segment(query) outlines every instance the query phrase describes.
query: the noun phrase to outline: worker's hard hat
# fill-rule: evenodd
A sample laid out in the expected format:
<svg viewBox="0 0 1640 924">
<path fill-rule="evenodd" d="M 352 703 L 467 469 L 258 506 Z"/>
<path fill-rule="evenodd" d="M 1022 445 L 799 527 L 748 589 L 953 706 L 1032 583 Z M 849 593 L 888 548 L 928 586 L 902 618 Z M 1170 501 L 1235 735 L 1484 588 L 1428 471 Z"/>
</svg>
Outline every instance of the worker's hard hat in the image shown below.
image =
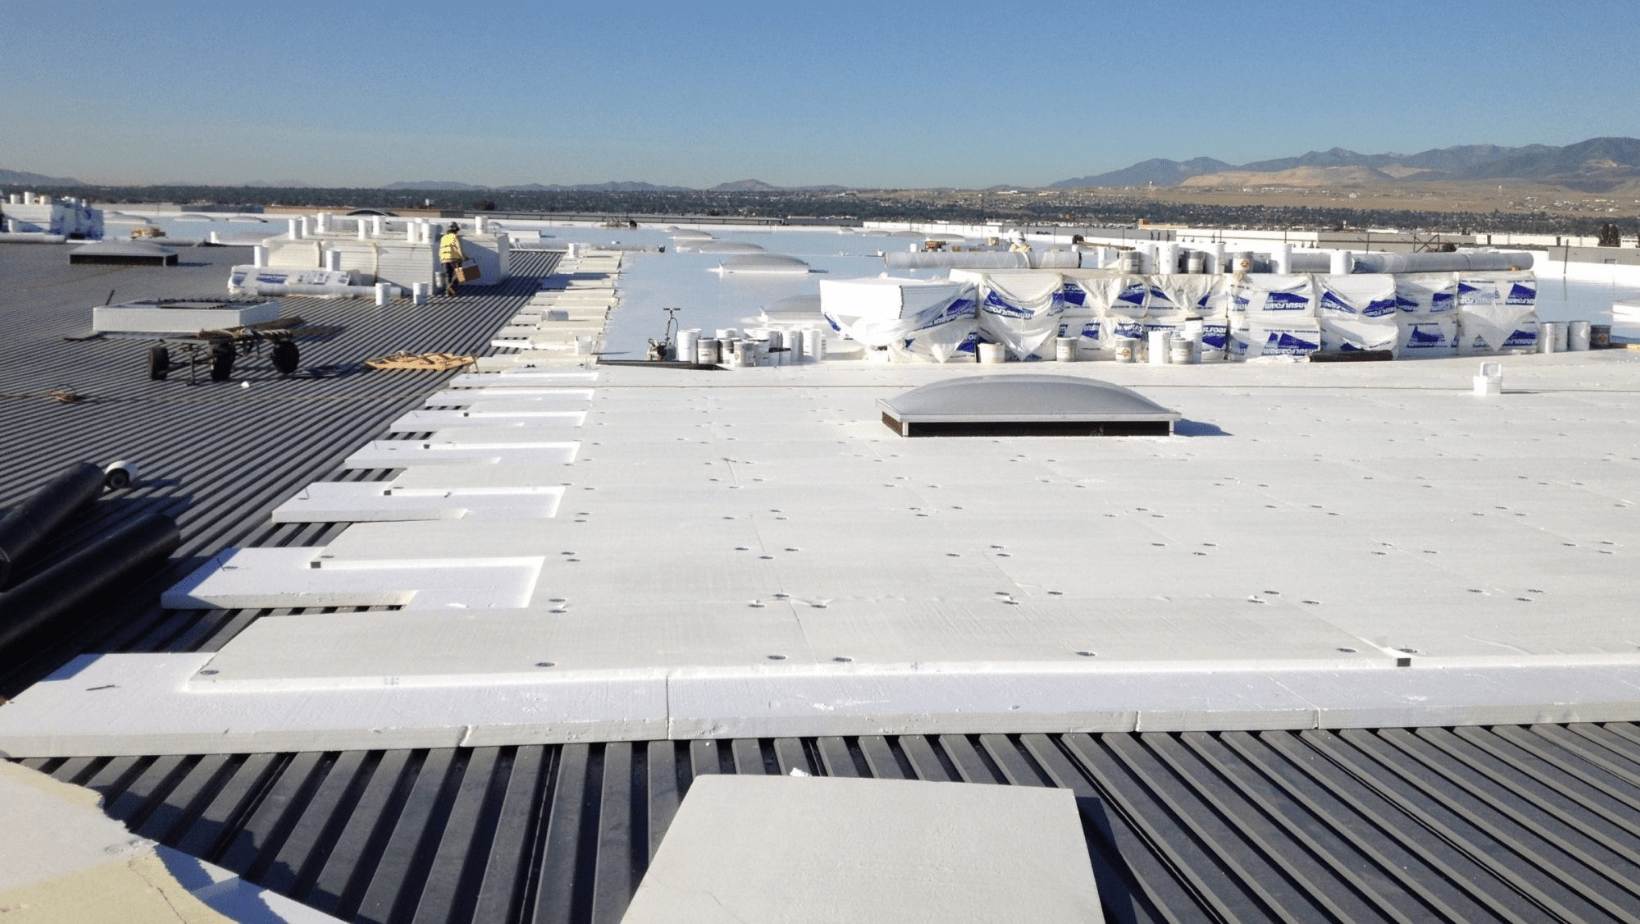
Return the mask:
<svg viewBox="0 0 1640 924">
<path fill-rule="evenodd" d="M 458 233 L 460 229 L 458 223 L 452 222 L 448 228 L 448 233 Z"/>
</svg>

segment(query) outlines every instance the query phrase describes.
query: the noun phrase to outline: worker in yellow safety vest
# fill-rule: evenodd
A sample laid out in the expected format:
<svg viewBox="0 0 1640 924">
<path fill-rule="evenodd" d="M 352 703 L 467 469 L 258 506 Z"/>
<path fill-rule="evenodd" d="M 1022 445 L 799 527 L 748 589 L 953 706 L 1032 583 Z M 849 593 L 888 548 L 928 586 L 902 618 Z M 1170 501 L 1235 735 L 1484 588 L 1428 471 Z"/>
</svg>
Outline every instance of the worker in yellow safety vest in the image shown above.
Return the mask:
<svg viewBox="0 0 1640 924">
<path fill-rule="evenodd" d="M 445 294 L 454 297 L 457 293 L 456 270 L 466 259 L 459 236 L 459 225 L 453 222 L 448 227 L 447 232 L 441 237 L 439 247 L 439 260 L 442 265 L 445 282 Z"/>
</svg>

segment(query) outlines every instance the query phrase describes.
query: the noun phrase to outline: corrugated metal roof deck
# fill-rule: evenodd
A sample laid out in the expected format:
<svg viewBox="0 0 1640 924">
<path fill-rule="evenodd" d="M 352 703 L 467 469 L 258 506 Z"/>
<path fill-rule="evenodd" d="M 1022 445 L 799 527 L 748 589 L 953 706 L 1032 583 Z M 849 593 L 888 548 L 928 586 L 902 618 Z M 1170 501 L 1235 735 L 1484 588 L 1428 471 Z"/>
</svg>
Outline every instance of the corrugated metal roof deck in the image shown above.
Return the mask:
<svg viewBox="0 0 1640 924">
<path fill-rule="evenodd" d="M 626 743 L 461 749 L 25 761 L 31 766 L 103 793 L 110 812 L 142 835 L 221 864 L 248 880 L 344 919 L 366 922 L 474 921 L 618 922 L 694 777 L 704 774 L 809 774 L 1071 788 L 1075 793 L 1107 916 L 1111 921 L 1366 920 L 1633 921 L 1640 906 L 1640 726 L 1615 724 L 1418 730 L 861 737 Z"/>
<path fill-rule="evenodd" d="M 301 366 L 297 377 L 279 377 L 265 357 L 241 357 L 231 382 L 216 383 L 201 369 L 198 386 L 189 387 L 187 369 L 174 369 L 166 382 L 148 380 L 146 354 L 153 341 L 115 338 L 68 343 L 62 338 L 89 334 L 92 306 L 144 297 L 223 296 L 230 266 L 249 262 L 248 248 L 188 247 L 176 267 L 68 266 L 62 246 L 0 244 L 0 316 L 6 325 L 0 350 L 0 509 L 15 504 L 72 461 L 137 461 L 142 476 L 132 489 L 106 495 L 13 578 L 14 582 L 103 531 L 152 511 L 170 514 L 179 522 L 184 539 L 168 567 L 101 620 L 72 634 L 26 664 L 0 664 L 0 696 L 13 695 L 77 654 L 94 651 L 145 652 L 199 650 L 221 645 L 256 614 L 245 611 L 162 611 L 157 594 L 221 548 L 236 545 L 278 546 L 322 544 L 346 524 L 270 525 L 269 512 L 308 482 L 340 478 L 339 461 L 371 438 L 390 438 L 383 428 L 398 414 L 418 406 L 454 373 L 356 371 L 327 378 L 304 378 L 302 371 L 351 365 L 399 349 L 487 354 L 489 338 L 539 288 L 535 277 L 550 274 L 558 253 L 516 253 L 512 280 L 418 307 L 403 299 L 381 308 L 364 299 L 283 298 L 281 312 L 334 332 L 300 340 Z M 347 472 L 346 480 L 382 480 L 391 472 Z M 57 390 L 82 396 L 77 403 L 60 403 L 48 395 Z"/>
</svg>

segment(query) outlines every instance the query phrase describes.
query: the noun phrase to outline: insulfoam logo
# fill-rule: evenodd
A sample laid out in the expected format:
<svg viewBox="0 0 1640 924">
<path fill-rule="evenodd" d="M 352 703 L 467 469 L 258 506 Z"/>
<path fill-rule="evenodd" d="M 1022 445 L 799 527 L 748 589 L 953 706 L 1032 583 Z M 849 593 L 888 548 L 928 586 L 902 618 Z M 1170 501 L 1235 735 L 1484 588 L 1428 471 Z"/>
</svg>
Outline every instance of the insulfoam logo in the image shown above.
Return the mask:
<svg viewBox="0 0 1640 924">
<path fill-rule="evenodd" d="M 1327 291 L 1322 295 L 1321 305 L 1324 309 L 1352 315 L 1358 314 L 1356 309 L 1331 291 Z"/>
<path fill-rule="evenodd" d="M 1505 340 L 1503 348 L 1532 348 L 1536 346 L 1539 334 L 1537 330 L 1529 330 L 1515 329 Z"/>
<path fill-rule="evenodd" d="M 257 281 L 266 284 L 281 285 L 287 281 L 287 276 L 283 275 L 262 274 L 257 276 Z"/>
<path fill-rule="evenodd" d="M 1422 346 L 1434 346 L 1442 343 L 1446 340 L 1438 328 L 1432 332 L 1420 327 L 1415 327 L 1410 330 L 1408 338 L 1409 345 Z"/>
<path fill-rule="evenodd" d="M 1269 311 L 1299 311 L 1308 310 L 1311 304 L 1311 299 L 1307 296 L 1290 292 L 1272 291 L 1267 294 L 1264 310 Z"/>
<path fill-rule="evenodd" d="M 1455 294 L 1448 291 L 1434 292 L 1431 299 L 1431 313 L 1437 313 L 1451 311 L 1455 303 Z"/>
<path fill-rule="evenodd" d="M 1395 307 L 1402 312 L 1415 313 L 1419 311 L 1421 306 L 1418 300 L 1398 294 L 1395 298 Z"/>
<path fill-rule="evenodd" d="M 1457 301 L 1459 305 L 1469 306 L 1482 305 L 1492 305 L 1497 303 L 1499 299 L 1499 294 L 1495 287 L 1488 286 L 1467 284 L 1460 281 L 1457 292 Z"/>
<path fill-rule="evenodd" d="M 985 311 L 990 314 L 1022 319 L 1028 319 L 1033 317 L 1034 313 L 1028 309 L 1009 304 L 998 296 L 994 291 L 987 295 L 985 303 Z"/>
<path fill-rule="evenodd" d="M 1319 344 L 1307 340 L 1290 332 L 1281 332 L 1271 331 L 1267 338 L 1264 349 L 1264 353 L 1291 353 L 1314 352 L 1319 349 Z"/>
<path fill-rule="evenodd" d="M 1361 312 L 1363 317 L 1376 318 L 1392 315 L 1396 309 L 1396 301 L 1392 298 L 1388 299 L 1378 299 L 1370 300 Z"/>
<path fill-rule="evenodd" d="M 1083 325 L 1080 333 L 1081 337 L 1094 340 L 1100 339 L 1101 327 L 1099 323 L 1095 321 Z"/>
<path fill-rule="evenodd" d="M 1533 306 L 1535 302 L 1535 290 L 1519 283 L 1513 283 L 1509 294 L 1506 299 L 1506 304 L 1513 306 Z"/>
<path fill-rule="evenodd" d="M 1116 301 L 1125 302 L 1134 306 L 1142 306 L 1146 305 L 1147 287 L 1142 284 L 1132 284 L 1116 297 Z"/>
<path fill-rule="evenodd" d="M 233 273 L 230 278 L 230 285 L 236 287 L 242 284 L 245 278 L 245 273 Z"/>
<path fill-rule="evenodd" d="M 1062 292 L 1062 297 L 1065 302 L 1079 306 L 1085 305 L 1086 299 L 1086 291 L 1076 284 L 1068 282 L 1064 284 Z"/>
<path fill-rule="evenodd" d="M 1202 332 L 1203 344 L 1211 349 L 1220 350 L 1225 349 L 1229 341 L 1229 330 L 1227 324 L 1216 324 L 1208 323 L 1203 325 Z"/>
</svg>

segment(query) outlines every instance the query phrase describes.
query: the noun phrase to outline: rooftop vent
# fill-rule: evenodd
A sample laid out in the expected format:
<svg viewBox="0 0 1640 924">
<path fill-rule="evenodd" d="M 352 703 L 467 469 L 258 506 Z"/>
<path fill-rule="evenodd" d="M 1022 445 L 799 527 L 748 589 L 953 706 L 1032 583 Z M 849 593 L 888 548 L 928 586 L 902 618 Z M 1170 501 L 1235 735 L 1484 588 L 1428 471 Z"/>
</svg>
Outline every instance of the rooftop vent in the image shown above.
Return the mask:
<svg viewBox="0 0 1640 924">
<path fill-rule="evenodd" d="M 1074 376 L 1038 374 L 976 376 L 946 380 L 919 387 L 896 397 L 879 401 L 883 423 L 903 436 L 1102 436 L 1169 435 L 1180 415 L 1123 386 Z"/>
<path fill-rule="evenodd" d="M 711 241 L 701 243 L 694 248 L 696 252 L 711 254 L 756 254 L 765 252 L 765 248 L 756 244 L 732 241 Z"/>
<path fill-rule="evenodd" d="M 722 273 L 769 274 L 805 274 L 809 272 L 809 264 L 795 257 L 771 254 L 750 254 L 730 257 L 722 261 L 719 268 Z"/>
<path fill-rule="evenodd" d="M 70 264 L 164 265 L 176 265 L 178 257 L 174 250 L 153 243 L 133 241 L 105 241 L 87 244 L 70 251 L 68 259 Z"/>
</svg>

